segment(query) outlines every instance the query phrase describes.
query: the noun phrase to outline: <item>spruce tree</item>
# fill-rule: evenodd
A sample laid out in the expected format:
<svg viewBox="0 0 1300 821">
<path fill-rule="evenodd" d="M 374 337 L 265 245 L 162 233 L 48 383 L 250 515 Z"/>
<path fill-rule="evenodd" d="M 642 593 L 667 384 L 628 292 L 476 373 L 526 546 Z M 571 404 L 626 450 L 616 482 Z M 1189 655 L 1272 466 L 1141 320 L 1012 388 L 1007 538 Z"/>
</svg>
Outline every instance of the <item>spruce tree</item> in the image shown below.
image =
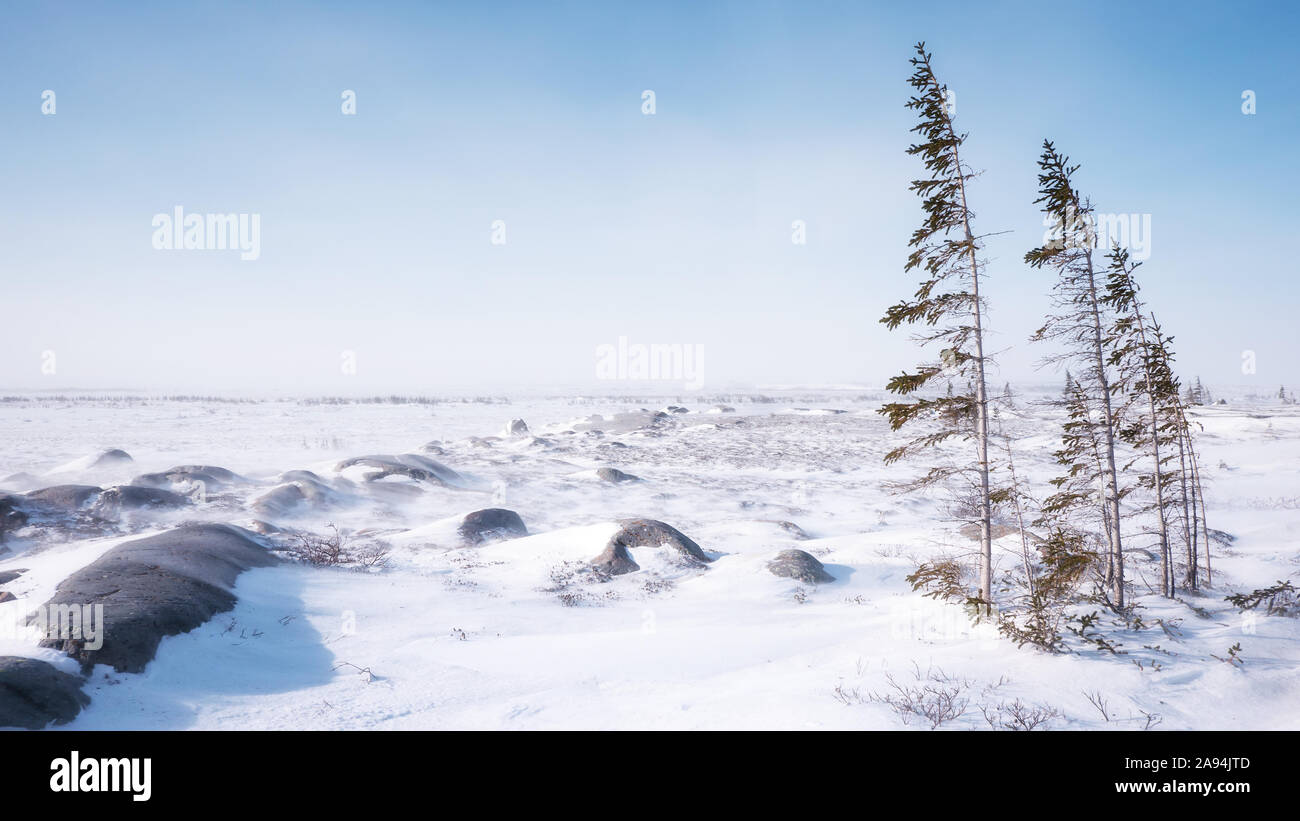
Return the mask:
<svg viewBox="0 0 1300 821">
<path fill-rule="evenodd" d="M 1039 160 L 1039 203 L 1056 236 L 1025 254 L 1025 261 L 1035 268 L 1049 267 L 1058 273 L 1052 292 L 1057 313 L 1048 317 L 1044 325 L 1034 334 L 1034 340 L 1052 340 L 1065 344 L 1065 353 L 1048 357 L 1048 361 L 1066 361 L 1075 365 L 1078 371 L 1075 381 L 1085 413 L 1079 417 L 1092 427 L 1102 467 L 1103 520 L 1108 526 L 1108 573 L 1114 607 L 1124 609 L 1125 582 L 1120 513 L 1121 497 L 1115 445 L 1120 421 L 1113 403 L 1106 337 L 1107 321 L 1093 258 L 1096 242 L 1091 203 L 1079 195 L 1071 178 L 1078 169 L 1046 139 Z"/>
<path fill-rule="evenodd" d="M 1138 452 L 1150 458 L 1151 472 L 1140 476 L 1139 483 L 1153 492 L 1161 561 L 1161 594 L 1167 597 L 1174 597 L 1174 568 L 1170 533 L 1169 508 L 1173 500 L 1168 491 L 1175 478 L 1169 466 L 1173 458 L 1172 449 L 1178 436 L 1178 421 L 1170 416 L 1180 412 L 1169 404 L 1177 401 L 1177 383 L 1168 367 L 1169 357 L 1163 342 L 1159 344 L 1152 334 L 1152 322 L 1144 315 L 1138 285 L 1133 275 L 1140 262 L 1131 262 L 1128 250 L 1115 246 L 1108 255 L 1109 263 L 1103 300 L 1114 314 L 1107 343 L 1110 349 L 1109 362 L 1116 367 L 1117 379 L 1113 387 L 1125 393 L 1131 411 L 1128 421 L 1119 431 L 1121 438 Z"/>
<path fill-rule="evenodd" d="M 920 122 L 911 130 L 920 137 L 906 152 L 921 159 L 928 176 L 912 181 L 910 189 L 921 198 L 925 218 L 909 240 L 910 253 L 903 271 L 919 270 L 922 280 L 912 299 L 890 306 L 881 322 L 892 330 L 904 325 L 920 325 L 919 343 L 942 345 L 940 360 L 921 363 L 914 373 L 904 372 L 887 382 L 887 390 L 909 400 L 886 403 L 881 409 L 894 431 L 924 419 L 932 423 L 925 433 L 885 455 L 887 464 L 956 436 L 975 439 L 975 478 L 980 536 L 979 596 L 986 609 L 992 603 L 992 572 L 988 397 L 985 378 L 984 327 L 981 287 L 984 263 L 980 257 L 981 239 L 972 232 L 972 213 L 968 205 L 967 186 L 974 175 L 961 161 L 960 150 L 967 136 L 955 130 L 949 108 L 948 88 L 937 80 L 923 42 L 916 45 L 909 84 L 916 90 L 905 106 L 917 112 Z M 940 376 L 966 384 L 967 389 L 932 399 L 917 394 Z M 947 471 L 931 471 L 936 479 L 952 475 Z"/>
<path fill-rule="evenodd" d="M 1080 383 L 1071 379 L 1067 384 L 1058 405 L 1064 410 L 1065 420 L 1062 426 L 1061 447 L 1052 454 L 1065 472 L 1049 481 L 1055 489 L 1041 504 L 1041 517 L 1034 523 L 1050 530 L 1073 530 L 1073 521 L 1100 512 L 1100 521 L 1106 544 L 1110 544 L 1113 524 L 1108 507 L 1103 503 L 1106 497 L 1106 466 L 1097 423 L 1086 392 Z M 1107 580 L 1113 576 L 1113 565 L 1107 567 Z"/>
</svg>

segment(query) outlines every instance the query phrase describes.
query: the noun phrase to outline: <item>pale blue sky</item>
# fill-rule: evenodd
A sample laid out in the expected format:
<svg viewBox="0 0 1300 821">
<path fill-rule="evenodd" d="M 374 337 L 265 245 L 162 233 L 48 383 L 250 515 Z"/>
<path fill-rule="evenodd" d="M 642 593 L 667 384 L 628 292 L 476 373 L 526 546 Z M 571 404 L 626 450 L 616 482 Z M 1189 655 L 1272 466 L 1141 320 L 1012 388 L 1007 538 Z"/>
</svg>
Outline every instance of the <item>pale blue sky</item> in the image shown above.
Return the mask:
<svg viewBox="0 0 1300 821">
<path fill-rule="evenodd" d="M 1047 136 L 1084 166 L 1077 180 L 1102 211 L 1152 214 L 1152 257 L 1139 272 L 1158 317 L 1176 337 L 1182 373 L 1214 383 L 1300 386 L 1297 265 L 1289 246 L 1296 223 L 1300 14 L 1293 3 L 1101 3 L 1070 9 L 1047 3 L 423 4 L 24 4 L 7 6 L 0 34 L 0 264 L 5 322 L 0 327 L 0 388 L 84 387 L 308 393 L 590 384 L 597 346 L 619 340 L 704 345 L 706 390 L 736 383 L 879 383 L 919 358 L 905 336 L 877 323 L 886 306 L 914 289 L 901 267 L 920 208 L 906 187 L 920 165 L 904 153 L 914 116 L 904 108 L 912 43 L 926 39 L 941 77 L 957 92 L 957 125 L 970 133 L 964 156 L 984 173 L 972 192 L 980 232 L 1008 231 L 990 241 L 990 298 L 1003 379 L 1046 381 L 1026 340 L 1046 309 L 1050 277 L 1020 262 L 1044 231 L 1033 203 L 1038 145 Z M 243 263 L 236 252 L 153 250 L 151 218 L 180 204 L 189 212 L 261 214 L 261 259 Z M 356 90 L 357 116 L 340 114 L 342 90 Z M 794 219 L 807 222 L 807 246 L 789 242 Z M 57 114 L 41 115 L 42 90 L 56 91 Z M 488 241 L 495 219 L 506 220 L 507 245 Z M 340 372 L 342 350 L 356 351 L 357 375 Z M 1257 92 L 1257 114 L 1241 114 L 1242 90 Z M 656 91 L 657 114 L 641 114 L 642 90 Z M 1241 374 L 1241 353 L 1256 351 L 1257 375 Z M 55 351 L 57 373 L 41 374 L 41 353 Z"/>
</svg>

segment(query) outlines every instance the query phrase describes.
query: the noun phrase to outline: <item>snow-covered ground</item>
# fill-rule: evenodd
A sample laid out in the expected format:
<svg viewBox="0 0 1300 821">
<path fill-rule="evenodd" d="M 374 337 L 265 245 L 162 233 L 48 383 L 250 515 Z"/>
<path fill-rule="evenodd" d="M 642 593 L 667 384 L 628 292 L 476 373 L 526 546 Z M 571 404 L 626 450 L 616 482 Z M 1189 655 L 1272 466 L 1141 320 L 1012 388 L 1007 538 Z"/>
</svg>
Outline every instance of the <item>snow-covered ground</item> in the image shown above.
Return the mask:
<svg viewBox="0 0 1300 821">
<path fill-rule="evenodd" d="M 107 486 L 186 463 L 222 466 L 252 481 L 131 531 L 67 532 L 29 527 L 10 539 L 0 569 L 27 568 L 4 588 L 19 598 L 0 605 L 0 655 L 27 655 L 77 667 L 14 626 L 66 576 L 124 540 L 193 518 L 324 530 L 327 522 L 391 546 L 387 566 L 368 571 L 289 564 L 246 571 L 237 581 L 237 607 L 187 634 L 165 638 L 155 659 L 141 675 L 96 668 L 86 690 L 92 701 L 69 729 L 564 728 L 682 728 L 891 729 L 905 726 L 896 711 L 870 697 L 892 693 L 889 683 L 946 690 L 968 706 L 948 727 L 987 728 L 985 716 L 1018 702 L 1053 712 L 1052 729 L 1300 728 L 1300 618 L 1240 615 L 1223 596 L 1300 578 L 1300 407 L 1243 398 L 1198 410 L 1211 526 L 1237 538 L 1214 549 L 1214 588 L 1167 602 L 1146 591 L 1155 566 L 1136 553 L 1132 567 L 1143 627 L 1104 626 L 1126 653 L 1114 655 L 1083 647 L 1056 656 L 1016 646 L 988 626 L 973 627 L 959 607 L 921 597 L 904 579 L 922 559 L 974 550 L 946 514 L 943 495 L 891 495 L 882 485 L 921 465 L 885 467 L 881 457 L 898 441 L 876 411 L 882 396 L 848 390 L 746 397 L 536 398 L 489 402 L 394 403 L 247 402 L 31 398 L 0 403 L 0 488 L 13 492 L 72 482 Z M 602 581 L 580 571 L 628 517 L 660 519 L 689 535 L 715 560 L 706 568 L 678 566 L 656 547 L 631 549 L 642 570 Z M 461 474 L 457 487 L 435 487 L 394 475 L 374 483 L 337 464 L 348 457 L 421 452 Z M 1037 408 L 1010 419 L 1022 472 L 1040 487 L 1052 474 L 1057 419 Z M 248 506 L 296 469 L 311 470 L 338 493 L 333 506 L 254 515 Z M 500 506 L 519 512 L 532 535 L 473 547 L 459 546 L 454 527 L 465 512 Z M 818 586 L 772 575 L 766 563 L 789 547 L 809 551 L 836 579 Z M 111 447 L 126 450 L 133 462 L 94 467 L 94 457 Z M 596 475 L 599 467 L 615 467 L 644 480 L 614 484 Z M 997 558 L 1004 570 L 1020 560 L 1006 539 Z M 506 434 L 511 419 L 526 420 L 528 434 Z M 1238 642 L 1244 665 L 1221 661 Z"/>
</svg>

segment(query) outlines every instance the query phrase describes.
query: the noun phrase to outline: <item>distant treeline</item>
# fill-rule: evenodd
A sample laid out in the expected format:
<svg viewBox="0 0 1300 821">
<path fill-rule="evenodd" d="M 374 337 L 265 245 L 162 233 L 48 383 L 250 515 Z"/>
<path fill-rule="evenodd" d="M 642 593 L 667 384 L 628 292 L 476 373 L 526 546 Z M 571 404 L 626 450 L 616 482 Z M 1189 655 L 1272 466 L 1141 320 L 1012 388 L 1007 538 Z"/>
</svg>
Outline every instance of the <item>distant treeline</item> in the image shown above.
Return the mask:
<svg viewBox="0 0 1300 821">
<path fill-rule="evenodd" d="M 328 405 L 366 405 L 379 404 L 402 405 L 478 404 L 487 405 L 510 405 L 523 399 L 502 396 L 438 397 L 415 395 L 398 395 L 353 397 L 331 396 L 288 398 L 264 397 L 260 398 L 192 395 L 51 394 L 47 395 L 0 395 L 0 403 L 40 404 L 92 402 L 96 403 L 143 404 L 166 402 L 188 403 L 255 404 L 286 402 L 309 406 Z M 819 403 L 827 401 L 827 396 L 815 394 L 781 396 L 777 397 L 761 394 L 722 394 L 706 396 L 698 395 L 566 395 L 538 395 L 536 399 L 546 401 L 562 401 L 577 405 L 620 403 L 641 405 L 654 404 L 677 404 L 691 408 L 729 404 Z M 867 402 L 880 401 L 884 395 L 877 393 L 866 393 L 842 398 L 852 402 Z"/>
</svg>

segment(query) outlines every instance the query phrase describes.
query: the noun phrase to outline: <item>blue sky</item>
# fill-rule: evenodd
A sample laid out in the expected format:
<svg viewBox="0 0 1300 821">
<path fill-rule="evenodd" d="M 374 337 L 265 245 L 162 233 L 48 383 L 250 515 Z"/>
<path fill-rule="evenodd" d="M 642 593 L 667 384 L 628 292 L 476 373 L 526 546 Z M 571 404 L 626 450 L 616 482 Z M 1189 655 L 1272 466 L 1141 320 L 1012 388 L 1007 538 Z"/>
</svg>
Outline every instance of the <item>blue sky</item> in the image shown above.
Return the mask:
<svg viewBox="0 0 1300 821">
<path fill-rule="evenodd" d="M 13 4 L 0 31 L 0 177 L 0 260 L 6 320 L 0 328 L 0 388 L 83 387 L 305 393 L 590 384 L 598 346 L 618 341 L 704 345 L 706 389 L 749 383 L 879 383 L 919 359 L 908 338 L 877 323 L 885 308 L 914 289 L 902 266 L 920 210 L 906 186 L 920 165 L 904 154 L 914 117 L 904 107 L 912 43 L 926 39 L 941 78 L 954 89 L 967 160 L 984 172 L 971 193 L 979 232 L 992 232 L 988 287 L 1000 379 L 1056 381 L 1033 366 L 1044 352 L 1026 341 L 1048 307 L 1049 276 L 1020 262 L 1044 231 L 1035 206 L 1035 158 L 1045 136 L 1083 165 L 1077 182 L 1103 212 L 1151 214 L 1152 255 L 1139 273 L 1158 318 L 1176 338 L 1182 373 L 1216 383 L 1300 388 L 1297 264 L 1287 242 L 1296 233 L 1300 80 L 1298 6 L 1284 3 L 1094 3 L 1067 13 L 1045 3 L 431 4 Z M 179 205 L 188 212 L 260 214 L 261 258 L 244 263 L 235 252 L 154 250 L 150 219 Z M 340 113 L 342 90 L 357 92 L 356 116 Z M 792 220 L 807 223 L 807 245 L 790 242 Z M 506 222 L 506 245 L 490 243 L 492 221 Z M 356 375 L 341 373 L 340 352 L 355 351 Z M 44 89 L 56 91 L 56 114 L 40 113 Z M 643 90 L 656 92 L 656 114 L 641 114 Z M 1244 89 L 1256 92 L 1256 114 L 1241 113 Z M 56 353 L 56 374 L 41 373 L 43 352 Z M 1256 374 L 1241 373 L 1245 350 L 1255 352 Z"/>
</svg>

